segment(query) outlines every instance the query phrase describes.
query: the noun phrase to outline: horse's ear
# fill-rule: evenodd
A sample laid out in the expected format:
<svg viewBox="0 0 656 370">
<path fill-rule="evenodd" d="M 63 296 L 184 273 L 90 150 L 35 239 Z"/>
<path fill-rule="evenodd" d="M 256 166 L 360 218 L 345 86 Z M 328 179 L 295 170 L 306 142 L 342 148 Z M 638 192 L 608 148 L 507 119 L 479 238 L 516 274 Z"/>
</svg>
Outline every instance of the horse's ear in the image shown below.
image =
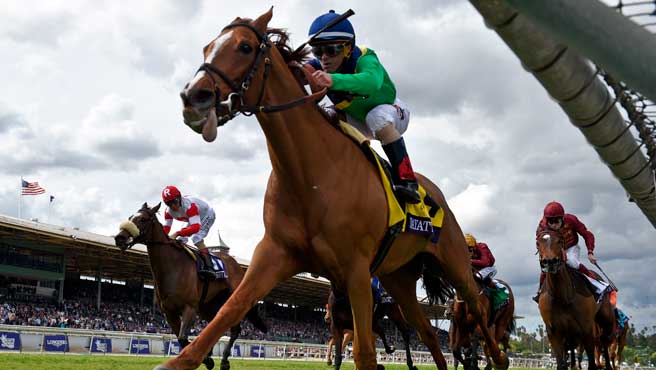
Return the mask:
<svg viewBox="0 0 656 370">
<path fill-rule="evenodd" d="M 253 22 L 253 26 L 257 29 L 262 33 L 266 33 L 267 28 L 273 14 L 273 5 L 268 11 L 260 16 L 255 20 Z"/>
<path fill-rule="evenodd" d="M 148 205 L 146 201 L 142 206 L 141 209 L 148 209 Z"/>
<path fill-rule="evenodd" d="M 151 211 L 153 214 L 157 213 L 161 205 L 161 202 L 158 203 L 158 204 L 151 209 Z"/>
</svg>

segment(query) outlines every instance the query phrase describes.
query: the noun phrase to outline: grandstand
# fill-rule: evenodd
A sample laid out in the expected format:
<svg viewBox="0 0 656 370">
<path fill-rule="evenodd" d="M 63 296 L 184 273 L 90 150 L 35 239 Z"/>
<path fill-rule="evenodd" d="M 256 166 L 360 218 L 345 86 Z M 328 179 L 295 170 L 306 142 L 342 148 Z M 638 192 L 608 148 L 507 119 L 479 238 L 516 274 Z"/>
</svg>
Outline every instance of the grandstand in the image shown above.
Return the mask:
<svg viewBox="0 0 656 370">
<path fill-rule="evenodd" d="M 156 305 L 153 292 L 153 281 L 145 247 L 138 245 L 124 253 L 115 247 L 113 237 L 70 228 L 19 219 L 0 215 L 0 324 L 27 325 L 135 332 L 171 333 Z M 247 324 L 244 328 L 244 338 L 317 343 L 326 343 L 329 329 L 322 321 L 330 285 L 327 279 L 300 274 L 277 286 L 257 307 L 270 325 L 274 325 L 273 333 L 265 337 Z M 430 320 L 444 319 L 444 306 L 421 304 Z M 248 268 L 248 261 L 236 258 L 243 268 Z M 199 323 L 192 332 L 198 332 L 204 323 Z"/>
</svg>

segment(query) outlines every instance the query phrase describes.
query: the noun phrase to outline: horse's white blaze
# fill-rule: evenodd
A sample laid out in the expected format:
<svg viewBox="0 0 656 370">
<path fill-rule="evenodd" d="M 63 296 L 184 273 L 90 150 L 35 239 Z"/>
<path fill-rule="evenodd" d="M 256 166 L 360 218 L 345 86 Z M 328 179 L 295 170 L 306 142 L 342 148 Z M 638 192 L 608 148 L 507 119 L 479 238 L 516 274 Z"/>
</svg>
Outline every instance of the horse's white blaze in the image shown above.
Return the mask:
<svg viewBox="0 0 656 370">
<path fill-rule="evenodd" d="M 221 36 L 214 40 L 213 46 L 210 52 L 205 60 L 205 63 L 212 63 L 223 43 L 231 37 L 233 31 L 230 31 L 225 34 Z M 193 79 L 185 90 L 188 92 L 191 89 L 201 80 L 206 76 L 206 72 L 202 70 L 195 74 Z"/>
<path fill-rule="evenodd" d="M 551 236 L 547 234 L 546 234 L 542 236 L 542 239 L 546 241 L 547 240 L 549 240 Z"/>
<path fill-rule="evenodd" d="M 230 31 L 214 40 L 214 44 L 211 51 L 210 52 L 205 60 L 205 63 L 212 63 L 223 43 L 227 40 L 232 36 L 232 31 Z"/>
</svg>

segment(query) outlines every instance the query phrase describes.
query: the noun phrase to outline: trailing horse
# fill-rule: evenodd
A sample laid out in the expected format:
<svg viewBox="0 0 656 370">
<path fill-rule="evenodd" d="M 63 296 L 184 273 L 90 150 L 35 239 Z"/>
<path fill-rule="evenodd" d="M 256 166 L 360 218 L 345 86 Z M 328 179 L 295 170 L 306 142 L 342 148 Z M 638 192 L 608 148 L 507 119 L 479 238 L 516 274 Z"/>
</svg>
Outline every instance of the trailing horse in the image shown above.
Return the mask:
<svg viewBox="0 0 656 370">
<path fill-rule="evenodd" d="M 573 350 L 582 345 L 590 360 L 588 365 L 590 370 L 596 370 L 597 366 L 594 360 L 595 356 L 595 324 L 599 325 L 601 346 L 606 363 L 606 369 L 611 370 L 608 349 L 613 332 L 614 322 L 614 315 L 608 294 L 603 295 L 601 302 L 597 303 L 584 277 L 580 274 L 566 267 L 565 260 L 564 242 L 562 236 L 557 231 L 546 231 L 539 234 L 536 241 L 541 269 L 546 273 L 546 277 L 539 300 L 539 309 L 547 331 L 547 335 L 551 345 L 552 353 L 556 360 L 558 370 L 567 370 L 567 350 Z"/>
<path fill-rule="evenodd" d="M 462 363 L 465 370 L 478 370 L 478 347 L 481 335 L 479 325 L 475 319 L 469 312 L 468 308 L 464 301 L 456 297 L 450 312 L 451 324 L 449 331 L 449 339 L 454 358 L 454 364 L 457 368 L 458 362 Z M 485 288 L 479 284 L 479 297 L 487 325 L 494 334 L 496 341 L 503 346 L 504 351 L 508 351 L 510 336 L 515 330 L 514 307 L 514 296 L 510 287 L 505 281 L 497 280 L 508 289 L 508 301 L 499 308 L 493 312 L 493 300 L 485 292 Z M 487 360 L 486 370 L 492 368 L 488 353 L 488 349 L 484 345 L 484 350 Z M 466 354 L 463 358 L 463 349 Z"/>
<path fill-rule="evenodd" d="M 437 242 L 416 234 L 404 233 L 396 237 L 384 259 L 377 259 L 378 252 L 388 230 L 388 203 L 378 170 L 368 161 L 360 147 L 331 124 L 321 112 L 316 103 L 325 91 L 308 96 L 291 71 L 305 71 L 299 67 L 307 52 L 292 52 L 287 44 L 288 38 L 284 32 L 266 27 L 272 17 L 272 9 L 255 20 L 237 18 L 204 48 L 204 62 L 195 77 L 181 92 L 184 119 L 209 142 L 217 138 L 217 124 L 223 125 L 238 113 L 256 116 L 265 135 L 272 168 L 264 200 L 264 235 L 255 249 L 250 266 L 241 284 L 201 335 L 175 358 L 168 361 L 160 369 L 194 369 L 226 329 L 236 324 L 261 299 L 279 283 L 303 271 L 327 277 L 340 291 L 347 292 L 352 308 L 355 329 L 354 358 L 358 370 L 372 370 L 378 368 L 372 338 L 372 299 L 369 277 L 377 275 L 388 292 L 400 306 L 406 318 L 429 349 L 438 368 L 446 370 L 446 362 L 440 350 L 437 336 L 416 299 L 416 281 L 422 276 L 430 297 L 437 299 L 451 293 L 447 288 L 451 284 L 471 307 L 472 313 L 483 324 L 476 286 L 470 270 L 468 250 L 461 230 L 441 191 L 425 177 L 417 174 L 418 181 L 444 214 L 441 234 Z M 483 334 L 497 368 L 506 369 L 508 364 L 505 354 L 501 352 L 489 330 L 485 327 Z"/>
<path fill-rule="evenodd" d="M 156 216 L 160 203 L 151 209 L 145 202 L 139 211 L 121 224 L 120 231 L 115 237 L 115 244 L 123 251 L 137 243 L 146 244 L 151 268 L 155 282 L 155 293 L 161 310 L 183 349 L 189 344 L 188 332 L 195 322 L 197 315 L 204 320 L 210 321 L 243 279 L 244 271 L 235 259 L 223 252 L 217 253 L 223 262 L 228 278 L 209 282 L 199 279 L 196 263 L 185 250 L 182 244 L 169 238 Z M 234 343 L 241 331 L 240 323 L 230 326 L 230 340 L 222 355 L 221 370 L 230 370 L 229 356 Z M 246 316 L 258 330 L 267 333 L 267 327 L 254 309 L 250 309 Z M 215 365 L 210 353 L 202 360 L 208 369 L 212 369 Z"/>
<path fill-rule="evenodd" d="M 401 333 L 405 345 L 406 357 L 406 362 L 409 370 L 415 370 L 417 369 L 413 364 L 409 343 L 412 330 L 403 315 L 398 305 L 393 302 L 381 302 L 376 305 L 373 315 L 372 329 L 382 340 L 386 353 L 390 354 L 394 352 L 394 347 L 388 344 L 384 329 L 381 325 L 381 320 L 386 316 L 392 321 Z M 351 306 L 347 295 L 336 293 L 335 289 L 331 289 L 328 300 L 328 312 L 331 318 L 330 329 L 333 338 L 335 338 L 335 369 L 339 370 L 341 366 L 343 349 L 342 342 L 342 333 L 353 329 L 353 319 L 351 311 Z"/>
</svg>

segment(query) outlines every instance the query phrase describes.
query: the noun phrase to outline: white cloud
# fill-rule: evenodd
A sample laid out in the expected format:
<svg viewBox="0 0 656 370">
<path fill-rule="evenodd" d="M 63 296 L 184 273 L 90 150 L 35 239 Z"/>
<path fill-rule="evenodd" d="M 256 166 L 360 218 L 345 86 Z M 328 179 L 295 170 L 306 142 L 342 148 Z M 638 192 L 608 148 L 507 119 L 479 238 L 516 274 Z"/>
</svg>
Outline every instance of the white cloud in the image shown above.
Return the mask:
<svg viewBox="0 0 656 370">
<path fill-rule="evenodd" d="M 219 129 L 219 139 L 210 146 L 182 124 L 178 93 L 202 61 L 202 47 L 236 16 L 255 17 L 269 8 L 255 1 L 232 2 L 211 0 L 188 2 L 157 0 L 129 4 L 125 2 L 49 1 L 34 9 L 16 1 L 3 2 L 3 22 L 0 26 L 0 54 L 10 57 L 0 59 L 3 87 L 0 91 L 0 169 L 0 213 L 16 215 L 18 176 L 39 182 L 56 197 L 49 220 L 55 223 L 101 233 L 114 233 L 118 224 L 145 202 L 157 203 L 162 186 L 175 183 L 186 193 L 206 198 L 217 211 L 216 225 L 237 256 L 248 259 L 262 234 L 262 203 L 270 166 L 264 135 L 255 119 L 241 117 Z M 348 3 L 357 13 L 352 19 L 360 43 L 376 50 L 397 86 L 399 97 L 408 103 L 413 114 L 405 139 L 415 168 L 441 186 L 463 229 L 489 244 L 496 257 L 500 277 L 510 282 L 518 298 L 518 314 L 525 316 L 524 325 L 535 325 L 540 321 L 536 306 L 529 298 L 536 288 L 539 269 L 534 253 L 534 231 L 545 203 L 554 199 L 562 200 L 567 210 L 577 214 L 597 238 L 597 252 L 603 267 L 621 288 L 620 298 L 637 323 L 647 324 L 654 313 L 656 292 L 642 288 L 651 275 L 644 258 L 654 254 L 654 230 L 635 205 L 627 202 L 623 190 L 581 135 L 512 54 L 468 3 L 454 1 L 388 2 L 374 7 L 366 0 Z M 311 19 L 331 8 L 341 10 L 346 6 L 326 1 L 312 2 L 298 1 L 275 1 L 273 25 L 289 28 L 295 46 L 304 41 Z M 25 216 L 47 218 L 48 206 L 45 196 L 25 199 Z M 213 230 L 208 241 L 214 244 L 218 238 Z"/>
</svg>

